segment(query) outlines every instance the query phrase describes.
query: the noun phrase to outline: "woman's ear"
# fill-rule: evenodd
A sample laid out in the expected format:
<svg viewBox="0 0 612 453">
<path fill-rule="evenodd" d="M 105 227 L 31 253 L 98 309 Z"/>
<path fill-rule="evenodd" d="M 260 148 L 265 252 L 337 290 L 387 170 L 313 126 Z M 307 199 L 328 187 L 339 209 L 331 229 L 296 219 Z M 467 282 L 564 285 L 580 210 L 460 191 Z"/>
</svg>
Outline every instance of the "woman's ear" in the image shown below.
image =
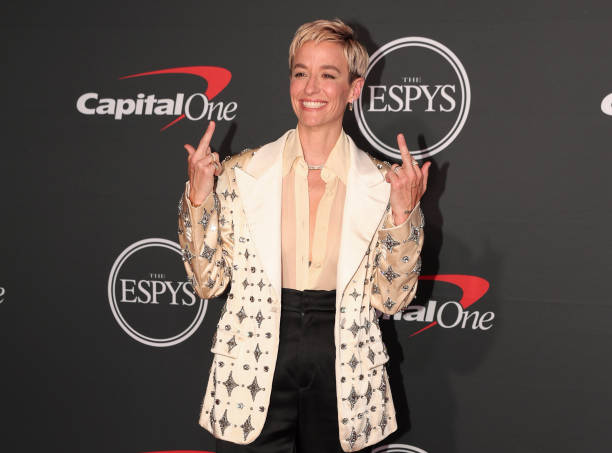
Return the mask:
<svg viewBox="0 0 612 453">
<path fill-rule="evenodd" d="M 352 102 L 358 99 L 361 93 L 365 80 L 363 77 L 357 77 L 351 84 L 351 93 L 349 97 L 349 101 Z"/>
</svg>

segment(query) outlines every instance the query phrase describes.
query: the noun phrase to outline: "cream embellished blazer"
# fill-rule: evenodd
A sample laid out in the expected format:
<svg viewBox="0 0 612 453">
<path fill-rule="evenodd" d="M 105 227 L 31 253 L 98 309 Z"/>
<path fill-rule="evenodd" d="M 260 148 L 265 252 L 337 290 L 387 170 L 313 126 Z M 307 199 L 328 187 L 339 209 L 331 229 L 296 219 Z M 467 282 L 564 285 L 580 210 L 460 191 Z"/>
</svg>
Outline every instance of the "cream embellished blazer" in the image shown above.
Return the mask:
<svg viewBox="0 0 612 453">
<path fill-rule="evenodd" d="M 214 298 L 231 286 L 212 340 L 213 361 L 198 423 L 217 437 L 240 444 L 249 444 L 261 433 L 267 414 L 278 348 L 281 307 L 281 210 L 282 158 L 287 132 L 277 140 L 256 150 L 249 150 L 225 160 L 214 191 L 202 205 L 194 208 L 188 198 L 189 182 L 179 204 L 179 238 L 186 270 L 194 288 L 202 298 Z M 376 309 L 391 315 L 405 307 L 415 295 L 420 268 L 420 252 L 422 247 L 424 218 L 418 205 L 405 223 L 395 227 L 388 221 L 390 186 L 383 178 L 390 164 L 379 162 L 361 150 L 350 139 L 350 157 L 337 272 L 336 313 L 334 331 L 336 354 L 335 370 L 340 442 L 344 451 L 355 451 L 376 443 L 397 429 L 394 407 L 385 364 L 390 359 L 381 338 Z"/>
</svg>

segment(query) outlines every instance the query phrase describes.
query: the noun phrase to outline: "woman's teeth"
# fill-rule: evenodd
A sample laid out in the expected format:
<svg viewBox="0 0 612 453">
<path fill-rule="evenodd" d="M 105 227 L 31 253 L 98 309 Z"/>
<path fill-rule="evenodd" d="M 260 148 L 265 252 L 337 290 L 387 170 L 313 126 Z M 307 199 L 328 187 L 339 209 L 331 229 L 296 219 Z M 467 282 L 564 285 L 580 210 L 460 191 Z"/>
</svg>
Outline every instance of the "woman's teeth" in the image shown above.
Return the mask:
<svg viewBox="0 0 612 453">
<path fill-rule="evenodd" d="M 314 101 L 304 101 L 302 102 L 305 108 L 318 108 L 326 104 L 324 103 L 326 102 Z"/>
</svg>

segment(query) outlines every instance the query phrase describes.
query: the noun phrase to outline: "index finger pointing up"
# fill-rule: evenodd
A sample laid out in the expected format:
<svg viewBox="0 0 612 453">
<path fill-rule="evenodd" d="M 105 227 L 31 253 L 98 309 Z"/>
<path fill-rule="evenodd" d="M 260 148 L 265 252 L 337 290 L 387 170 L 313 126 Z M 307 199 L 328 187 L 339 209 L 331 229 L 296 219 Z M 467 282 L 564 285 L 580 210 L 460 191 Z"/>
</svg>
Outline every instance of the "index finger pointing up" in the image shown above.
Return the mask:
<svg viewBox="0 0 612 453">
<path fill-rule="evenodd" d="M 413 160 L 407 147 L 404 135 L 400 132 L 397 136 L 397 141 L 400 152 L 402 159 L 402 166 L 412 165 L 411 164 L 412 160 Z"/>
<path fill-rule="evenodd" d="M 215 123 L 214 121 L 210 121 L 206 130 L 198 146 L 197 151 L 200 152 L 205 152 L 208 148 L 214 132 L 215 128 Z"/>
</svg>

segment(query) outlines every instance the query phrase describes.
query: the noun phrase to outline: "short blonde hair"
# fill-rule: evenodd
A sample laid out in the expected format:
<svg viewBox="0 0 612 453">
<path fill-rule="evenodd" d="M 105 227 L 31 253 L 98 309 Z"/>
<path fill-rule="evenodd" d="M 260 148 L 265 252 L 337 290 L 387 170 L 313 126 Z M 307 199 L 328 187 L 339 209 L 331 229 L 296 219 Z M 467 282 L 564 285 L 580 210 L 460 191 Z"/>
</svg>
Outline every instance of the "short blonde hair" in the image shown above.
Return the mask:
<svg viewBox="0 0 612 453">
<path fill-rule="evenodd" d="M 342 47 L 343 51 L 348 63 L 349 73 L 349 81 L 351 82 L 360 77 L 364 77 L 367 69 L 369 57 L 367 51 L 363 45 L 356 40 L 354 30 L 339 19 L 337 18 L 332 20 L 317 20 L 301 25 L 296 32 L 289 48 L 289 71 L 292 71 L 294 57 L 298 49 L 304 44 L 309 41 L 321 42 L 326 41 L 339 43 Z"/>
</svg>

